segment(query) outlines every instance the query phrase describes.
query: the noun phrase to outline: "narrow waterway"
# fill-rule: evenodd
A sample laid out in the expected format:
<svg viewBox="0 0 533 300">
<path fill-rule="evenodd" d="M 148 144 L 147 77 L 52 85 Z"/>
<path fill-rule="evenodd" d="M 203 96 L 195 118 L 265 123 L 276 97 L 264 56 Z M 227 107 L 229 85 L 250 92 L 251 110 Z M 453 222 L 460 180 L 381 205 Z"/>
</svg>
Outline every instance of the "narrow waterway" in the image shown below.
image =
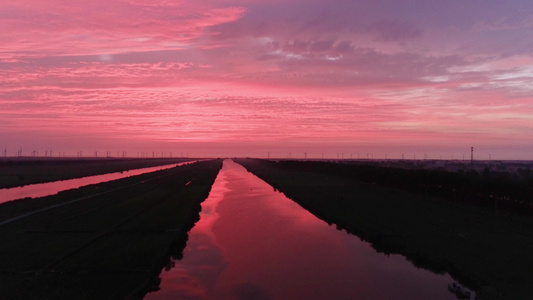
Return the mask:
<svg viewBox="0 0 533 300">
<path fill-rule="evenodd" d="M 187 162 L 137 169 L 127 171 L 110 173 L 106 174 L 90 176 L 80 178 L 58 181 L 28 185 L 24 186 L 5 189 L 0 189 L 0 203 L 29 197 L 34 198 L 47 196 L 56 194 L 61 191 L 77 188 L 87 185 L 101 183 L 114 180 L 156 171 L 171 168 L 178 166 L 195 162 L 196 161 L 187 161 Z"/>
<path fill-rule="evenodd" d="M 225 160 L 208 198 L 202 205 L 201 219 L 191 231 L 182 259 L 174 262 L 173 268 L 161 272 L 160 290 L 146 295 L 145 299 L 370 299 L 457 299 L 446 286 L 454 280 L 448 275 L 440 275 L 415 267 L 402 256 L 377 253 L 370 245 L 357 237 L 338 230 L 319 219 L 231 160 Z"/>
</svg>

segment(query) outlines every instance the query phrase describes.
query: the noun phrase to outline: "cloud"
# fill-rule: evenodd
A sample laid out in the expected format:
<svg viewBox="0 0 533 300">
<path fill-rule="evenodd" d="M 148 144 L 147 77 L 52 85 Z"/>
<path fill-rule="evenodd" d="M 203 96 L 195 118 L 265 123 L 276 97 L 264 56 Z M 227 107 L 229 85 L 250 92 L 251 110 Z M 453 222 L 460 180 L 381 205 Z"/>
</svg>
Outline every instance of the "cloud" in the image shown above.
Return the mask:
<svg viewBox="0 0 533 300">
<path fill-rule="evenodd" d="M 106 55 L 134 51 L 152 51 L 197 46 L 194 41 L 203 37 L 205 28 L 219 24 L 233 21 L 241 17 L 246 9 L 241 7 L 211 7 L 189 2 L 179 2 L 171 5 L 165 1 L 153 1 L 142 5 L 138 2 L 132 3 L 125 2 L 93 1 L 72 2 L 54 1 L 45 5 L 38 1 L 25 1 L 7 5 L 3 10 L 3 17 L 0 21 L 0 25 L 5 33 L 4 42 L 0 50 L 2 59 L 16 59 L 22 57 L 62 56 L 67 55 Z"/>
<path fill-rule="evenodd" d="M 379 38 L 385 41 L 407 41 L 411 39 L 416 38 L 422 35 L 423 31 L 422 29 L 412 23 L 408 22 L 404 22 L 396 20 L 386 20 L 374 23 L 373 23 L 368 26 L 367 29 L 370 33 L 375 34 Z"/>
<path fill-rule="evenodd" d="M 3 132 L 10 132 L 8 141 L 22 141 L 56 132 L 72 138 L 79 131 L 80 142 L 85 137 L 147 141 L 185 141 L 223 143 L 250 141 L 265 144 L 313 143 L 354 145 L 362 142 L 421 143 L 423 139 L 460 144 L 470 140 L 512 143 L 532 130 L 526 115 L 530 113 L 533 37 L 533 5 L 527 1 L 506 2 L 487 0 L 482 7 L 474 1 L 449 0 L 375 1 L 337 1 L 334 5 L 326 0 L 262 1 L 256 0 L 202 1 L 138 0 L 104 1 L 24 0 L 0 4 L 0 27 L 3 33 L 0 48 L 0 101 Z"/>
</svg>

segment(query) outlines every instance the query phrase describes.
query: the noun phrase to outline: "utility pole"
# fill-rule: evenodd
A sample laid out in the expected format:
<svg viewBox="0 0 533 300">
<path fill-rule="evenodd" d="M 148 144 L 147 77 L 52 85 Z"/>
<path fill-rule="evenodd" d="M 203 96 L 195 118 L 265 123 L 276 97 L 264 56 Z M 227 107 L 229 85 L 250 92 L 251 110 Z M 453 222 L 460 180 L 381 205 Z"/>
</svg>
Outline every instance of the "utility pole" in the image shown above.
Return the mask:
<svg viewBox="0 0 533 300">
<path fill-rule="evenodd" d="M 471 164 L 473 167 L 474 157 L 474 147 L 471 147 Z"/>
</svg>

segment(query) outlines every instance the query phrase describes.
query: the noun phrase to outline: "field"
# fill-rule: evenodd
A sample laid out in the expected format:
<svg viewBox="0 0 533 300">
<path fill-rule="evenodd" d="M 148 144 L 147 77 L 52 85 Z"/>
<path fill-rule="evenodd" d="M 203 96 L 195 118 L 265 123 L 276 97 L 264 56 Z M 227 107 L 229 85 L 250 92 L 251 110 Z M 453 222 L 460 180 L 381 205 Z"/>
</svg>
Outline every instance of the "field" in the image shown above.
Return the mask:
<svg viewBox="0 0 533 300">
<path fill-rule="evenodd" d="M 104 174 L 114 172 L 120 172 L 135 169 L 177 163 L 192 160 L 181 158 L 167 158 L 147 159 L 93 158 L 77 159 L 43 158 L 39 159 L 29 158 L 0 158 L 0 188 L 7 188 L 32 184 L 84 177 L 87 176 Z"/>
<path fill-rule="evenodd" d="M 158 289 L 160 270 L 180 258 L 187 239 L 187 232 L 199 218 L 200 204 L 207 196 L 222 164 L 221 160 L 212 160 L 89 186 L 37 199 L 26 199 L 0 204 L 0 281 L 0 294 L 3 299 L 107 299 L 141 298 L 149 291 Z"/>
<path fill-rule="evenodd" d="M 479 299 L 529 299 L 533 292 L 533 255 L 533 219 L 527 215 L 495 210 L 492 206 L 488 207 L 451 197 L 437 196 L 425 190 L 413 189 L 409 177 L 400 179 L 403 185 L 393 185 L 394 178 L 382 179 L 380 183 L 345 170 L 355 166 L 341 166 L 337 164 L 281 161 L 275 162 L 262 160 L 238 159 L 236 161 L 323 220 L 371 242 L 375 249 L 387 253 L 399 253 L 404 255 L 416 265 L 437 272 L 448 272 L 475 290 Z"/>
<path fill-rule="evenodd" d="M 406 167 L 392 168 L 376 165 L 315 162 L 235 159 L 239 163 L 314 214 L 325 221 L 369 241 L 378 252 L 403 254 L 416 265 L 438 273 L 447 272 L 477 292 L 479 299 L 528 299 L 533 293 L 533 256 L 533 218 L 529 208 L 531 172 L 524 171 L 522 164 L 511 172 L 490 172 L 486 170 L 450 172 L 425 168 Z M 212 160 L 80 188 L 41 198 L 12 201 L 0 205 L 0 293 L 3 299 L 114 298 L 142 298 L 147 292 L 158 289 L 160 271 L 180 258 L 190 229 L 198 219 L 200 204 L 207 196 L 222 164 L 221 160 Z M 13 174 L 22 174 L 29 181 L 79 177 L 81 168 L 86 175 L 178 162 L 180 160 L 66 160 L 3 162 L 2 174 L 7 174 L 6 165 L 12 174 L 3 178 L 16 178 Z"/>
</svg>

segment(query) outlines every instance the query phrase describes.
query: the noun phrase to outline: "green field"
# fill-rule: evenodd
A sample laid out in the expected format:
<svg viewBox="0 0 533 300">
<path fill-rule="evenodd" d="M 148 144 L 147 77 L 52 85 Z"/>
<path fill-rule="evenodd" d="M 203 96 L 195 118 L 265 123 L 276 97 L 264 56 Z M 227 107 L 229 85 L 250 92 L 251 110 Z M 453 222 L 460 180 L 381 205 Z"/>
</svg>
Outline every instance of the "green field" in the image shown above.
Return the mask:
<svg viewBox="0 0 533 300">
<path fill-rule="evenodd" d="M 0 293 L 2 299 L 107 299 L 142 298 L 145 293 L 158 288 L 158 276 L 163 267 L 180 258 L 187 239 L 187 233 L 199 218 L 200 204 L 207 196 L 222 164 L 221 160 L 212 160 L 122 179 L 63 192 L 57 195 L 35 199 L 27 199 L 3 203 L 0 207 Z"/>
<path fill-rule="evenodd" d="M 505 213 L 495 213 L 493 209 L 447 200 L 422 193 L 417 193 L 354 179 L 346 174 L 337 174 L 331 171 L 335 167 L 328 164 L 319 164 L 311 169 L 308 162 L 277 162 L 247 159 L 237 159 L 236 161 L 314 214 L 328 223 L 332 223 L 372 243 L 373 247 L 382 252 L 403 254 L 416 265 L 438 272 L 447 272 L 476 291 L 479 299 L 531 299 L 533 292 L 533 219 L 529 217 Z"/>
</svg>

